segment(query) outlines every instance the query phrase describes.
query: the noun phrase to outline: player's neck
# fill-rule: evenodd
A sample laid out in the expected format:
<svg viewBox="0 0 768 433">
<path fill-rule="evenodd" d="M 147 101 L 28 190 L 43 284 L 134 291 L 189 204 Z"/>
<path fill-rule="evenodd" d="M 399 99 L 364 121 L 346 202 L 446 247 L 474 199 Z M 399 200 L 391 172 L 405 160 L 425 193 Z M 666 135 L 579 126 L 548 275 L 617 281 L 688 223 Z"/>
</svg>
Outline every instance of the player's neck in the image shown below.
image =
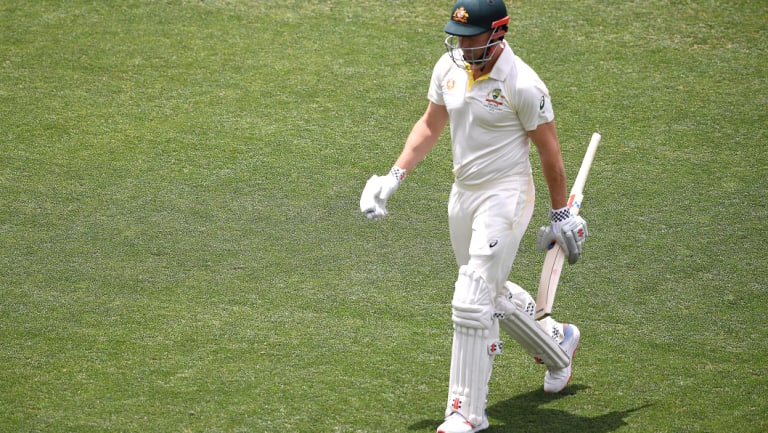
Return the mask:
<svg viewBox="0 0 768 433">
<path fill-rule="evenodd" d="M 490 60 L 481 66 L 475 67 L 474 65 L 471 70 L 474 81 L 490 73 L 501 54 L 504 50 L 506 46 L 506 42 L 502 42 L 502 43 L 494 47 L 493 46 L 494 51 Z"/>
</svg>

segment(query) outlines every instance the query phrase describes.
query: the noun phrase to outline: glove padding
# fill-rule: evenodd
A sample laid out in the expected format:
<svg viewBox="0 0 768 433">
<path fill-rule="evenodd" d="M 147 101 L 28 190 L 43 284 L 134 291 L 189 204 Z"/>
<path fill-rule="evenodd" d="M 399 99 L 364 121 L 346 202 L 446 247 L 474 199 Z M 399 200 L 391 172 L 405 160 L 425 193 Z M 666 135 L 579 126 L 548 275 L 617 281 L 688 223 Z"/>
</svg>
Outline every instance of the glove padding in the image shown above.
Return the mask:
<svg viewBox="0 0 768 433">
<path fill-rule="evenodd" d="M 363 190 L 360 201 L 360 210 L 370 219 L 376 221 L 382 220 L 388 213 L 386 209 L 386 204 L 389 197 L 396 191 L 399 186 L 400 182 L 396 177 L 391 175 L 381 176 L 373 175 L 367 182 Z"/>
<path fill-rule="evenodd" d="M 571 216 L 560 222 L 553 222 L 549 227 L 541 227 L 537 236 L 537 245 L 540 250 L 545 250 L 550 249 L 554 246 L 555 242 L 560 245 L 568 259 L 569 264 L 574 264 L 578 259 L 582 251 L 583 245 L 588 235 L 588 231 L 586 222 L 581 216 Z"/>
</svg>

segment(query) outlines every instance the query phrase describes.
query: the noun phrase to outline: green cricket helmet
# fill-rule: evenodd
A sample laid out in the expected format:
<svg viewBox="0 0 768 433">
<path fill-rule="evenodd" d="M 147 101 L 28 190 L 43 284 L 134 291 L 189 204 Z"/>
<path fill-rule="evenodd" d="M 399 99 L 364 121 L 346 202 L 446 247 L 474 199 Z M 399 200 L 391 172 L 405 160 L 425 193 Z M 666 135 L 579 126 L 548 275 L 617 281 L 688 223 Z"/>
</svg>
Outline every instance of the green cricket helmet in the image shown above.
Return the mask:
<svg viewBox="0 0 768 433">
<path fill-rule="evenodd" d="M 494 31 L 494 33 L 502 32 L 500 35 L 496 34 L 496 38 L 503 36 L 507 29 L 509 18 L 506 7 L 503 0 L 458 0 L 452 10 L 451 17 L 445 27 L 445 32 L 451 35 L 458 36 L 473 36 L 490 31 Z"/>
<path fill-rule="evenodd" d="M 505 4 L 502 0 L 458 0 L 452 10 L 451 17 L 445 27 L 445 31 L 448 35 L 445 41 L 445 46 L 455 64 L 461 67 L 468 65 L 478 68 L 483 68 L 492 59 L 497 47 L 501 44 L 508 29 L 509 18 Z M 474 47 L 460 47 L 460 38 L 480 35 L 489 32 L 489 37 L 485 44 Z"/>
</svg>

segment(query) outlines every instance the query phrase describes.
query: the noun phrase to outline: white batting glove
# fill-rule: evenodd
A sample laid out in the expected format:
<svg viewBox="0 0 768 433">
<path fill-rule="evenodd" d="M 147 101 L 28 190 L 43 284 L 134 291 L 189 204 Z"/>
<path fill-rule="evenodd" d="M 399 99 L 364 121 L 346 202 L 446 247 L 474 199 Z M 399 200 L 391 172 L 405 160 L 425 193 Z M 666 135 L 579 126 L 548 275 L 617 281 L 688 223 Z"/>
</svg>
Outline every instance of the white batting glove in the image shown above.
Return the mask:
<svg viewBox="0 0 768 433">
<path fill-rule="evenodd" d="M 382 220 L 388 213 L 386 209 L 386 204 L 388 199 L 398 188 L 400 184 L 405 179 L 406 171 L 396 166 L 394 166 L 387 175 L 381 176 L 373 175 L 367 182 L 360 199 L 360 208 L 367 218 L 376 221 Z"/>
<path fill-rule="evenodd" d="M 578 259 L 582 251 L 583 245 L 588 235 L 587 224 L 585 220 L 581 217 L 572 215 L 567 207 L 556 210 L 550 210 L 550 217 L 552 224 L 547 227 L 541 227 L 537 236 L 537 244 L 540 250 L 552 249 L 555 242 L 560 245 L 568 259 L 569 264 L 574 264 Z"/>
</svg>

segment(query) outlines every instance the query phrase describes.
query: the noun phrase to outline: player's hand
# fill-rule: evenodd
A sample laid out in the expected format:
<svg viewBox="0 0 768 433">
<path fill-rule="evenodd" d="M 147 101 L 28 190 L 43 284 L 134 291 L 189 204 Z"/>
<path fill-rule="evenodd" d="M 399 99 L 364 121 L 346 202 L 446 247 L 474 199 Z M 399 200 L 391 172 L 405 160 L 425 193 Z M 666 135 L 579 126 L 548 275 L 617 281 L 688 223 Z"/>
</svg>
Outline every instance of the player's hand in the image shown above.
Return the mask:
<svg viewBox="0 0 768 433">
<path fill-rule="evenodd" d="M 551 249 L 555 242 L 560 245 L 568 259 L 569 264 L 574 264 L 578 259 L 582 251 L 583 246 L 588 234 L 587 223 L 582 217 L 572 215 L 567 211 L 567 216 L 557 215 L 558 211 L 551 212 L 552 224 L 547 227 L 541 227 L 537 236 L 537 244 L 540 250 Z"/>
<path fill-rule="evenodd" d="M 394 166 L 389 174 L 384 176 L 373 175 L 367 182 L 363 190 L 360 201 L 360 208 L 367 218 L 375 221 L 379 221 L 388 215 L 386 208 L 387 200 L 398 188 L 405 176 L 405 171 Z"/>
<path fill-rule="evenodd" d="M 556 239 L 552 230 L 552 225 L 548 226 L 542 226 L 539 230 L 537 236 L 537 244 L 538 248 L 542 251 L 552 249 L 556 243 Z"/>
<path fill-rule="evenodd" d="M 580 256 L 583 246 L 588 234 L 587 223 L 581 216 L 573 216 L 558 224 L 553 223 L 552 227 L 558 244 L 563 248 L 564 252 L 568 259 L 569 264 L 574 264 Z"/>
</svg>

